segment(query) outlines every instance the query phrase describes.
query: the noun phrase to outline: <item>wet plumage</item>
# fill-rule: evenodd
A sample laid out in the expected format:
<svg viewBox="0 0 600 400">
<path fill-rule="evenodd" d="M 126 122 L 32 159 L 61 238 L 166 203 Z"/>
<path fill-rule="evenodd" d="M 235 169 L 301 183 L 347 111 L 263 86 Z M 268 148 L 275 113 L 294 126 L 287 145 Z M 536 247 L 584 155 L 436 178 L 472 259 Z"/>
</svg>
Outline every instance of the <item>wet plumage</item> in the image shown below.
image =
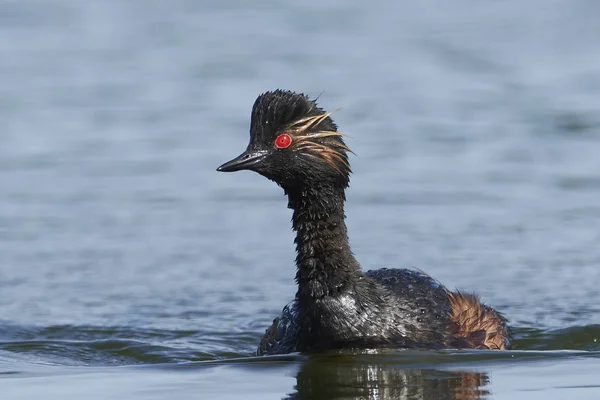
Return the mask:
<svg viewBox="0 0 600 400">
<path fill-rule="evenodd" d="M 258 354 L 278 354 L 299 351 L 315 351 L 327 349 L 397 347 L 506 349 L 510 342 L 506 321 L 502 315 L 481 303 L 475 296 L 452 292 L 424 273 L 405 269 L 384 269 L 368 271 L 363 273 L 349 246 L 344 210 L 345 191 L 349 184 L 350 167 L 348 159 L 349 150 L 330 115 L 305 95 L 278 90 L 260 95 L 253 106 L 250 133 L 250 142 L 245 152 L 233 160 L 222 165 L 218 170 L 229 172 L 247 169 L 255 171 L 280 185 L 288 197 L 288 207 L 293 210 L 292 225 L 296 233 L 296 258 L 298 290 L 294 301 L 287 305 L 266 332 L 258 347 Z"/>
</svg>

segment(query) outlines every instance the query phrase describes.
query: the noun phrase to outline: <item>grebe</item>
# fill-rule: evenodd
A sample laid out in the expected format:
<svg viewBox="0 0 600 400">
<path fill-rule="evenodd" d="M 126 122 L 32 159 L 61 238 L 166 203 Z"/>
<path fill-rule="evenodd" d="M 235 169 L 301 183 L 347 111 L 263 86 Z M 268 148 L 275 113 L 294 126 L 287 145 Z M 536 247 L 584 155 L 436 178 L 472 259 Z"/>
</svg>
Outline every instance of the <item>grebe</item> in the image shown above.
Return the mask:
<svg viewBox="0 0 600 400">
<path fill-rule="evenodd" d="M 275 90 L 259 95 L 252 109 L 249 146 L 240 156 L 220 166 L 217 170 L 225 172 L 252 170 L 277 183 L 288 197 L 288 207 L 293 210 L 292 224 L 296 235 L 296 279 L 298 288 L 294 301 L 286 306 L 266 332 L 258 347 L 257 354 L 276 354 L 348 348 L 380 348 L 385 347 L 507 349 L 510 345 L 510 337 L 505 318 L 495 310 L 483 304 L 473 295 L 450 291 L 423 272 L 405 269 L 382 269 L 363 272 L 349 247 L 344 209 L 345 195 L 351 171 L 348 159 L 348 149 L 331 116 L 305 95 L 283 90 Z"/>
</svg>

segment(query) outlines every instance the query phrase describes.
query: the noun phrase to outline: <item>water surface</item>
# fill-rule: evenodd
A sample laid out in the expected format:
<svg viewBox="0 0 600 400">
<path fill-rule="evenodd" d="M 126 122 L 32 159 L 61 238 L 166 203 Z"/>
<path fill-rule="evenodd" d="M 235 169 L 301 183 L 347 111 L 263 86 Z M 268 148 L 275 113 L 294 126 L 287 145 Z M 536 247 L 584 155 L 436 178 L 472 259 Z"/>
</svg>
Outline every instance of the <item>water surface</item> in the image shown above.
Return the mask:
<svg viewBox="0 0 600 400">
<path fill-rule="evenodd" d="M 600 397 L 600 290 L 600 107 L 599 5 L 594 1 L 456 2 L 308 1 L 299 3 L 216 1 L 30 1 L 0 3 L 0 338 L 0 385 L 6 398 L 236 398 L 579 399 Z M 254 173 L 218 174 L 214 168 L 246 148 L 251 104 L 260 92 L 278 87 L 307 92 L 328 109 L 342 108 L 335 118 L 358 156 L 351 159 L 354 172 L 346 211 L 353 250 L 365 269 L 385 267 L 419 267 L 452 288 L 475 292 L 509 317 L 517 338 L 514 353 L 397 351 L 252 358 L 263 330 L 294 295 L 293 236 L 282 190 Z"/>
</svg>

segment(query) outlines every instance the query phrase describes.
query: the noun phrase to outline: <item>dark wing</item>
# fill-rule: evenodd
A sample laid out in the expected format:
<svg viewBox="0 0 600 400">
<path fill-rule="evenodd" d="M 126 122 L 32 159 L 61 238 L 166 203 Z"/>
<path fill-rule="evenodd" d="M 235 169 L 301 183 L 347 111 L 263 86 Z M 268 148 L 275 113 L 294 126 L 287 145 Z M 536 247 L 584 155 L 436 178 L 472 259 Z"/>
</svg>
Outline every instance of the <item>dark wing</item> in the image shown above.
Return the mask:
<svg viewBox="0 0 600 400">
<path fill-rule="evenodd" d="M 367 271 L 366 276 L 374 280 L 388 290 L 391 296 L 390 301 L 394 308 L 395 318 L 402 325 L 406 337 L 421 347 L 443 347 L 451 340 L 451 336 L 447 329 L 450 322 L 451 309 L 447 289 L 431 277 L 418 271 L 405 269 L 383 269 Z"/>
<path fill-rule="evenodd" d="M 373 279 L 384 286 L 397 296 L 414 298 L 419 296 L 438 299 L 439 302 L 444 302 L 448 292 L 446 288 L 437 281 L 428 275 L 417 270 L 403 269 L 394 269 L 382 268 L 382 269 L 366 271 L 365 275 Z"/>
<path fill-rule="evenodd" d="M 266 331 L 259 344 L 257 351 L 257 355 L 278 354 L 286 354 L 295 351 L 295 335 L 297 327 L 296 318 L 294 311 L 294 304 L 290 303 L 282 310 L 282 314 L 278 318 L 274 319 L 272 324 Z"/>
<path fill-rule="evenodd" d="M 397 299 L 397 303 L 401 306 L 420 310 L 420 315 L 413 324 L 419 329 L 429 329 L 438 330 L 447 334 L 444 340 L 449 347 L 462 348 L 495 349 L 509 349 L 511 338 L 506 319 L 497 311 L 483 304 L 476 296 L 447 290 L 444 286 L 429 276 L 418 271 L 403 269 L 381 269 L 369 271 L 365 274 L 389 289 Z"/>
</svg>

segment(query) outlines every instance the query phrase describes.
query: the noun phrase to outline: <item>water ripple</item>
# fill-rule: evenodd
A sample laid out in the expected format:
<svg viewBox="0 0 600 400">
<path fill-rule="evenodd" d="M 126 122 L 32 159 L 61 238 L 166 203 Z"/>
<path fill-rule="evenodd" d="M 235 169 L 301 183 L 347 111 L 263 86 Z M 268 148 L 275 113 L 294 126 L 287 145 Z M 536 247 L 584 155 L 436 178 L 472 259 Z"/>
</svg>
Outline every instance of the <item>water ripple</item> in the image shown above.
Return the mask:
<svg viewBox="0 0 600 400">
<path fill-rule="evenodd" d="M 64 365 L 86 365 L 90 366 L 205 362 L 210 361 L 230 363 L 259 361 L 263 358 L 251 358 L 253 349 L 259 338 L 259 332 L 225 332 L 208 334 L 202 331 L 183 330 L 135 329 L 116 327 L 66 326 L 53 326 L 36 328 L 5 325 L 0 328 L 0 350 L 17 355 L 26 355 L 29 360 Z M 330 352 L 340 357 L 337 362 L 344 362 L 344 355 L 376 355 L 384 358 L 376 362 L 397 363 L 401 365 L 413 365 L 475 362 L 492 360 L 558 357 L 569 357 L 575 355 L 600 355 L 600 324 L 547 331 L 525 328 L 515 330 L 514 351 L 507 352 L 455 351 L 449 350 L 437 352 L 406 350 L 374 350 Z"/>
</svg>

